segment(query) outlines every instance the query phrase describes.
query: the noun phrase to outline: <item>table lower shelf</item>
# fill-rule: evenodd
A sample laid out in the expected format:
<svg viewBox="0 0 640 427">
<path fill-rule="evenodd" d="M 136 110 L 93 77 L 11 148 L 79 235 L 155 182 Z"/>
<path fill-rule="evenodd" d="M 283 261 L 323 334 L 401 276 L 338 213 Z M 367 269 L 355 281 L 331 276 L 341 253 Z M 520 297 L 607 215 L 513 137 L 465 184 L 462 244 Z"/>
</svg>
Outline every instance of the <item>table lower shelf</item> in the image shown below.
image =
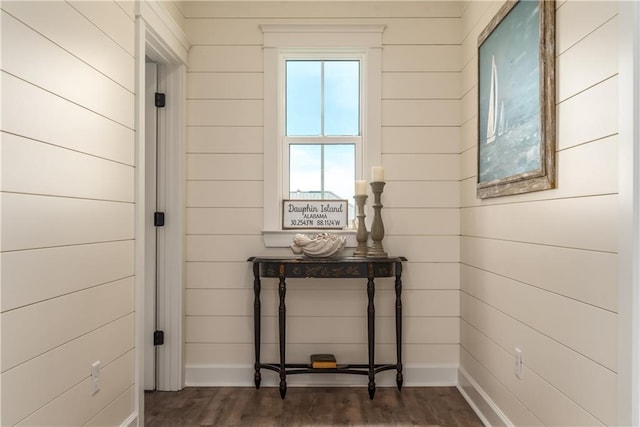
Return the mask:
<svg viewBox="0 0 640 427">
<path fill-rule="evenodd" d="M 335 368 L 314 368 L 309 364 L 285 364 L 283 370 L 280 363 L 257 363 L 255 366 L 255 383 L 256 389 L 260 389 L 261 379 L 260 369 L 267 369 L 279 373 L 280 377 L 280 396 L 284 399 L 287 390 L 286 375 L 303 374 L 345 374 L 364 375 L 369 377 L 368 391 L 370 399 L 373 399 L 375 392 L 375 375 L 381 372 L 391 370 L 397 370 L 396 381 L 398 390 L 401 390 L 403 383 L 402 364 L 374 364 L 372 372 L 368 364 L 340 364 Z"/>
<path fill-rule="evenodd" d="M 369 364 L 338 364 L 336 368 L 314 368 L 309 364 L 285 364 L 285 373 L 288 375 L 294 374 L 323 373 L 340 373 L 362 375 L 368 375 Z M 374 374 L 389 370 L 398 370 L 398 364 L 374 364 Z M 260 369 L 268 369 L 280 373 L 281 371 L 280 363 L 262 363 L 258 365 Z"/>
</svg>

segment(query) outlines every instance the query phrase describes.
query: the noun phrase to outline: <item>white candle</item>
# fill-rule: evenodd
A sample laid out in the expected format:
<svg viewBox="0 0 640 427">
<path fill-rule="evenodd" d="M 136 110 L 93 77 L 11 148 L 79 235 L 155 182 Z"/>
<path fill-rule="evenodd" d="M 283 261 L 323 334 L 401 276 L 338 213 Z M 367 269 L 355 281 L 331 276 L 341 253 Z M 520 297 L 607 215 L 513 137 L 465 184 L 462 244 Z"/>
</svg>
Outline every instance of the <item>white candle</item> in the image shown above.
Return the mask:
<svg viewBox="0 0 640 427">
<path fill-rule="evenodd" d="M 384 168 L 381 166 L 375 166 L 373 167 L 372 168 L 372 181 L 375 182 L 384 182 Z"/>
<path fill-rule="evenodd" d="M 355 195 L 366 195 L 367 193 L 367 182 L 363 180 L 356 180 L 355 183 Z"/>
</svg>

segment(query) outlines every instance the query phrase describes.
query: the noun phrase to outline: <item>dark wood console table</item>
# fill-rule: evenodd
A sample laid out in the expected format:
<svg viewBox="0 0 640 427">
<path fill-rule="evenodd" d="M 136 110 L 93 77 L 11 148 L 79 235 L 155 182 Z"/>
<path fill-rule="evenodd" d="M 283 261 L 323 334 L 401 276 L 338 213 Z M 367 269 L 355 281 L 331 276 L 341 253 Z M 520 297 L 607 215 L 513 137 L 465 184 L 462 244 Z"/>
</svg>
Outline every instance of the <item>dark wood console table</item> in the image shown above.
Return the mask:
<svg viewBox="0 0 640 427">
<path fill-rule="evenodd" d="M 291 374 L 314 373 L 338 373 L 368 375 L 368 386 L 369 398 L 373 399 L 376 390 L 375 377 L 378 372 L 397 369 L 396 381 L 399 391 L 403 383 L 401 348 L 402 340 L 402 304 L 401 299 L 402 283 L 401 279 L 403 257 L 375 258 L 350 257 L 342 258 L 272 257 L 252 257 L 247 260 L 253 263 L 254 285 L 254 317 L 255 373 L 254 378 L 256 389 L 261 385 L 261 369 L 268 369 L 279 373 L 280 381 L 279 387 L 281 398 L 284 399 L 287 389 L 286 376 Z M 367 310 L 368 328 L 368 364 L 360 364 L 340 365 L 336 368 L 324 369 L 313 368 L 308 364 L 289 364 L 285 362 L 286 328 L 286 278 L 358 278 L 367 279 L 368 306 Z M 395 277 L 395 299 L 396 345 L 397 359 L 395 364 L 376 364 L 374 360 L 375 352 L 375 309 L 374 300 L 375 288 L 374 277 Z M 279 278 L 279 308 L 279 363 L 262 363 L 260 359 L 261 337 L 261 304 L 260 300 L 261 286 L 260 277 Z"/>
</svg>

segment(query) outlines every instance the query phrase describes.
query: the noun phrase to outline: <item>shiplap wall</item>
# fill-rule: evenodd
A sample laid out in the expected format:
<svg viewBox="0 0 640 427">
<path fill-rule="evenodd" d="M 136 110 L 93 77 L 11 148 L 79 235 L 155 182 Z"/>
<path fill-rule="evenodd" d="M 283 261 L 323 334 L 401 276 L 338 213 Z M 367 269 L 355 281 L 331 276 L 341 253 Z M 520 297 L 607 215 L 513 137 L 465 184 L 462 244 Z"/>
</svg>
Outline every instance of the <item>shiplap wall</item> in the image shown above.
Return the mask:
<svg viewBox="0 0 640 427">
<path fill-rule="evenodd" d="M 134 83 L 134 2 L 43 1 L 1 1 L 2 48 L 1 201 L 2 205 L 1 238 L 1 374 L 2 392 L 0 425 L 120 425 L 134 413 Z M 91 363 L 101 361 L 100 391 L 92 397 L 90 383 Z"/>
<path fill-rule="evenodd" d="M 477 37 L 501 6 L 502 2 L 468 2 L 463 13 L 462 78 L 461 235 L 461 339 L 460 362 L 463 371 L 515 425 L 616 425 L 617 322 L 618 180 L 617 156 L 618 100 L 618 29 L 617 2 L 571 1 L 556 2 L 557 110 L 558 129 L 557 146 L 558 188 L 554 190 L 482 201 L 475 199 L 476 165 Z M 518 380 L 514 374 L 515 347 L 523 350 L 524 376 Z"/>
<path fill-rule="evenodd" d="M 334 2 L 330 4 L 317 2 L 191 2 L 182 5 L 188 35 L 192 43 L 188 70 L 187 161 L 186 312 L 185 322 L 187 383 L 252 383 L 251 368 L 245 369 L 240 376 L 220 375 L 216 378 L 205 374 L 207 368 L 253 365 L 252 276 L 246 258 L 260 254 L 291 254 L 288 248 L 265 250 L 262 237 L 263 144 L 277 143 L 263 140 L 263 61 L 261 24 L 288 23 L 358 23 L 387 25 L 383 35 L 382 159 L 387 182 L 383 196 L 386 235 L 384 242 L 387 252 L 410 258 L 404 270 L 404 362 L 409 366 L 454 366 L 458 363 L 459 321 L 459 232 L 460 70 L 461 4 L 453 2 Z M 288 307 L 288 361 L 306 362 L 312 352 L 333 352 L 341 362 L 366 361 L 366 293 L 364 283 L 349 281 L 289 281 L 287 297 Z M 377 360 L 395 360 L 392 281 L 379 279 L 377 289 Z M 263 280 L 263 361 L 277 361 L 277 307 L 275 282 Z M 408 377 L 406 381 L 416 383 L 427 379 Z M 190 369 L 198 369 L 199 374 L 189 375 Z M 356 382 L 360 378 L 351 376 L 347 381 Z"/>
</svg>

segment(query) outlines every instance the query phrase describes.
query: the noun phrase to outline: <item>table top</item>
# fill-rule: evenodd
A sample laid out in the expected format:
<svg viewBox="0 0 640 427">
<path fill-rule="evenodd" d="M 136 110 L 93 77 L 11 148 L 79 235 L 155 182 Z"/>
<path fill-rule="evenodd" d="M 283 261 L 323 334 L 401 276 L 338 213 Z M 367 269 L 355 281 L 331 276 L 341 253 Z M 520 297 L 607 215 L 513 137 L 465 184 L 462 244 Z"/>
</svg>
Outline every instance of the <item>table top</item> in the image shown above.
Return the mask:
<svg viewBox="0 0 640 427">
<path fill-rule="evenodd" d="M 402 269 L 401 263 L 407 259 L 403 257 L 369 258 L 363 257 L 351 257 L 317 258 L 294 256 L 284 257 L 268 256 L 266 257 L 252 257 L 247 260 L 253 263 L 255 275 L 274 278 L 278 277 L 305 278 L 357 278 L 390 277 L 394 276 L 396 269 L 399 275 Z"/>
<path fill-rule="evenodd" d="M 299 256 L 253 256 L 246 261 L 255 263 L 272 262 L 291 264 L 307 264 L 330 263 L 379 263 L 400 262 L 407 261 L 407 258 L 402 256 L 392 257 L 369 258 L 367 257 L 327 257 L 327 258 Z"/>
</svg>

